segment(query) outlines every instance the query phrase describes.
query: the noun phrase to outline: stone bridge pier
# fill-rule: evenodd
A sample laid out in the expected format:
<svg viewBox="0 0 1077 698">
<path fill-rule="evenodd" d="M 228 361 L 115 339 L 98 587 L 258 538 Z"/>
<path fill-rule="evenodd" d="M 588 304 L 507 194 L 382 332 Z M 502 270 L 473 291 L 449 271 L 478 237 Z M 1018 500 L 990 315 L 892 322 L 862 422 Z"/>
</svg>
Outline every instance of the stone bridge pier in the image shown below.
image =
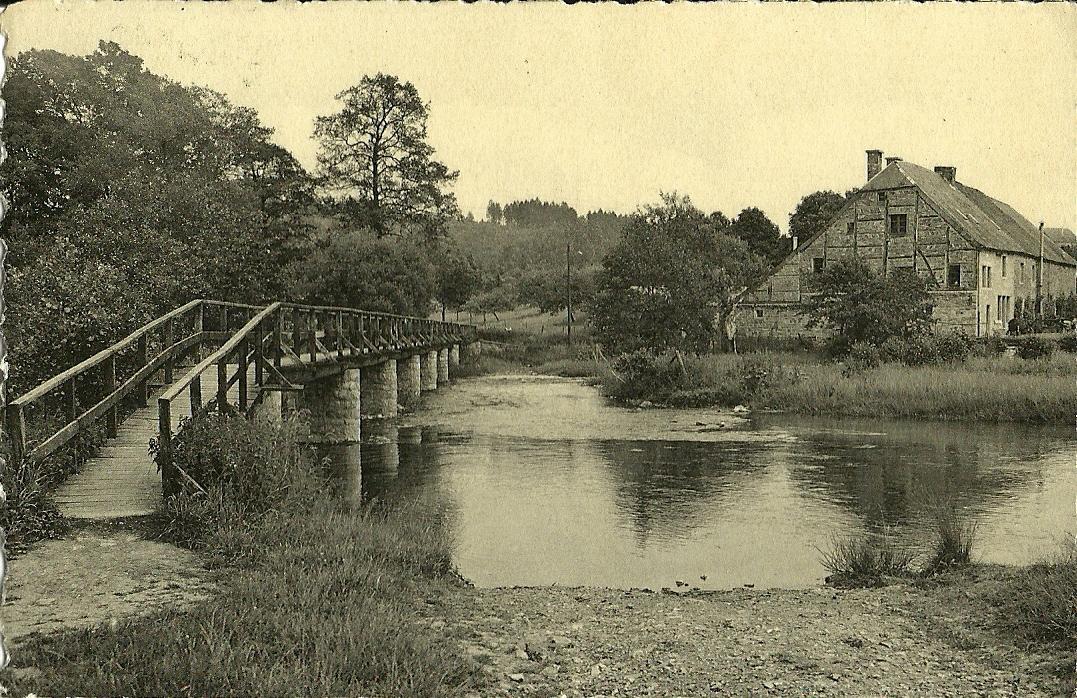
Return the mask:
<svg viewBox="0 0 1077 698">
<path fill-rule="evenodd" d="M 361 441 L 363 420 L 391 418 L 398 415 L 398 406 L 415 404 L 423 392 L 435 391 L 439 385 L 447 384 L 463 362 L 474 361 L 481 351 L 477 342 L 419 351 L 415 354 L 398 354 L 358 368 L 347 368 L 338 373 L 309 379 L 295 399 L 295 407 L 309 413 L 310 442 L 342 444 Z M 281 392 L 267 392 L 257 410 L 258 419 L 281 420 Z"/>
</svg>

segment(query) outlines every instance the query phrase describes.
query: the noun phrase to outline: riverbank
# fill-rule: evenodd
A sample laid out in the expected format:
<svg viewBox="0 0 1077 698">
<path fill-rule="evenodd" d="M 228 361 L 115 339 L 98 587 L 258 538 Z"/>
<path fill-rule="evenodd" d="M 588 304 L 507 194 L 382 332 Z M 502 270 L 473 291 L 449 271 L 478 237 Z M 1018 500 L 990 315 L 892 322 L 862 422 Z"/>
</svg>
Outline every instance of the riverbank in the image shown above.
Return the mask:
<svg viewBox="0 0 1077 698">
<path fill-rule="evenodd" d="M 1010 567 L 976 566 L 927 581 L 902 581 L 885 588 L 658 592 L 559 587 L 476 589 L 417 568 L 388 578 L 365 573 L 383 556 L 404 560 L 390 527 L 381 534 L 394 550 L 341 549 L 342 537 L 355 534 L 354 519 L 320 511 L 329 518 L 316 530 L 329 540 L 311 545 L 290 536 L 264 566 L 222 571 L 216 597 L 190 606 L 157 607 L 149 616 L 114 619 L 96 628 L 38 636 L 15 643 L 13 666 L 0 679 L 15 694 L 287 695 L 476 696 L 863 696 L 1053 696 L 1073 694 L 1072 653 L 1061 647 L 1023 646 L 999 622 L 991 601 L 1021 572 Z M 316 531 L 296 520 L 298 534 L 305 537 Z"/>
<path fill-rule="evenodd" d="M 541 337 L 515 336 L 513 345 L 488 343 L 479 362 L 471 369 L 474 375 L 520 371 L 566 377 L 582 377 L 598 382 L 607 396 L 628 406 L 661 407 L 734 407 L 740 405 L 753 409 L 796 414 L 936 420 L 1070 424 L 1077 411 L 1077 393 L 1071 387 L 1077 376 L 1077 355 L 1059 351 L 1046 358 L 1022 359 L 1012 356 L 972 357 L 963 362 L 921 366 L 887 363 L 873 367 L 856 367 L 830 361 L 815 353 L 767 352 L 673 357 L 611 361 L 589 345 L 571 347 Z"/>
</svg>

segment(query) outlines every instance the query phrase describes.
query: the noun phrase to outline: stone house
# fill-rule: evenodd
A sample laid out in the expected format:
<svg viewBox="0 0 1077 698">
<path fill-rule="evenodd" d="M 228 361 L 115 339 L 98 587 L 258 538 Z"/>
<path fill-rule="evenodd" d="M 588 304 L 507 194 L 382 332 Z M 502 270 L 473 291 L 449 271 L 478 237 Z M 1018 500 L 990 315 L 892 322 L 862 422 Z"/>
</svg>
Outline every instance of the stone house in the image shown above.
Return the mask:
<svg viewBox="0 0 1077 698">
<path fill-rule="evenodd" d="M 941 166 L 930 169 L 888 156 L 884 168 L 882 151 L 867 150 L 867 183 L 854 193 L 821 233 L 800 243 L 760 286 L 747 293 L 737 312 L 738 334 L 745 337 L 787 339 L 803 336 L 821 337 L 825 331 L 806 327 L 807 319 L 797 312 L 803 299 L 811 293 L 813 276 L 845 256 L 856 255 L 882 273 L 907 267 L 933 281 L 933 314 L 937 331 L 957 331 L 976 336 L 1005 333 L 1018 299 L 1034 307 L 1037 298 L 1069 295 L 1077 290 L 1077 262 L 1034 225 L 1011 207 L 957 180 L 955 167 Z"/>
</svg>

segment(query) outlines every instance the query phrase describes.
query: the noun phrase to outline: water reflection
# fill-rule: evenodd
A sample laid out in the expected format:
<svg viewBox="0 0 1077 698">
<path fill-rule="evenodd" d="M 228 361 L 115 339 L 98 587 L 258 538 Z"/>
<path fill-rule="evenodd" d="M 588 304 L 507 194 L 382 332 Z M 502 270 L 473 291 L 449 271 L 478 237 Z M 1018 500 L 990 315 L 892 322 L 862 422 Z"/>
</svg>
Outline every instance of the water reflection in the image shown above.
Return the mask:
<svg viewBox="0 0 1077 698">
<path fill-rule="evenodd" d="M 887 526 L 911 543 L 924 543 L 930 527 L 929 502 L 941 494 L 951 498 L 961 514 L 980 523 L 980 556 L 994 562 L 1026 562 L 1050 549 L 1058 535 L 1072 528 L 1072 497 L 1077 484 L 1071 461 L 1068 429 L 764 417 L 746 421 L 713 410 L 637 411 L 607 405 L 593 388 L 574 381 L 501 377 L 466 381 L 430 397 L 426 410 L 402 420 L 365 423 L 362 444 L 337 448 L 333 454 L 340 495 L 352 502 L 422 496 L 453 506 L 457 564 L 464 574 L 480 585 L 547 584 L 660 587 L 682 578 L 703 587 L 810 585 L 823 578 L 816 548 L 836 534 Z"/>
</svg>

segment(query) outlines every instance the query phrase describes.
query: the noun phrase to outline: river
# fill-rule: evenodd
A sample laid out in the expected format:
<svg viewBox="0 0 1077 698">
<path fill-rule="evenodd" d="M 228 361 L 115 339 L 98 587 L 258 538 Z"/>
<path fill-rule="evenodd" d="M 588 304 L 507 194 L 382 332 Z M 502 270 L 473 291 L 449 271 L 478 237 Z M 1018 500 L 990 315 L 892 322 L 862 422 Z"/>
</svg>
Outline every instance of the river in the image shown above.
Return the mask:
<svg viewBox="0 0 1077 698">
<path fill-rule="evenodd" d="M 548 585 L 658 588 L 684 584 L 711 589 L 741 586 L 793 588 L 819 584 L 826 575 L 818 552 L 835 536 L 863 530 L 886 531 L 921 551 L 931 540 L 930 501 L 946 496 L 964 519 L 978 522 L 975 553 L 981 561 L 1022 564 L 1055 551 L 1063 535 L 1074 533 L 1074 498 L 1077 488 L 1071 427 L 806 418 L 771 414 L 742 416 L 716 409 L 632 409 L 613 405 L 583 381 L 539 376 L 493 376 L 461 381 L 425 397 L 422 409 L 397 421 L 364 423 L 363 443 L 331 448 L 341 495 L 356 501 L 420 497 L 450 512 L 457 567 L 478 586 Z"/>
</svg>

